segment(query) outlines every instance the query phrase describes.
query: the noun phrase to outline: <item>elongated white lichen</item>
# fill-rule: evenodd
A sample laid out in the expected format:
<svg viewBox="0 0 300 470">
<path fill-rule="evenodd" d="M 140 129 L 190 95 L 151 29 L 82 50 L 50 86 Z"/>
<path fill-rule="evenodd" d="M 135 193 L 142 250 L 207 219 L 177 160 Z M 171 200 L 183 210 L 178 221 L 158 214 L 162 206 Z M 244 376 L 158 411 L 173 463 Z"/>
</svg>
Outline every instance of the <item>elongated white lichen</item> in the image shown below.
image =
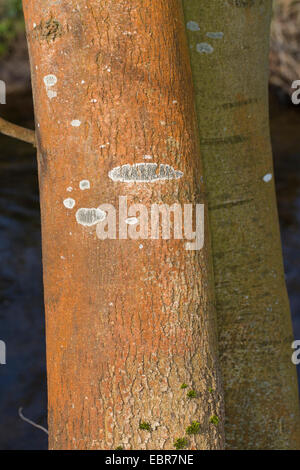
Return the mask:
<svg viewBox="0 0 300 470">
<path fill-rule="evenodd" d="M 73 119 L 71 123 L 72 127 L 80 127 L 81 123 L 81 121 L 77 119 Z"/>
<path fill-rule="evenodd" d="M 126 224 L 131 225 L 136 225 L 138 223 L 138 219 L 135 217 L 130 217 L 125 220 Z"/>
<path fill-rule="evenodd" d="M 113 168 L 108 174 L 110 179 L 116 182 L 154 182 L 158 181 L 179 179 L 183 176 L 183 172 L 176 170 L 171 166 L 167 164 L 159 164 L 159 168 L 157 163 L 139 163 L 135 164 L 127 164 Z"/>
<path fill-rule="evenodd" d="M 208 32 L 207 31 L 206 36 L 212 39 L 222 39 L 224 37 L 224 33 L 222 32 Z"/>
</svg>

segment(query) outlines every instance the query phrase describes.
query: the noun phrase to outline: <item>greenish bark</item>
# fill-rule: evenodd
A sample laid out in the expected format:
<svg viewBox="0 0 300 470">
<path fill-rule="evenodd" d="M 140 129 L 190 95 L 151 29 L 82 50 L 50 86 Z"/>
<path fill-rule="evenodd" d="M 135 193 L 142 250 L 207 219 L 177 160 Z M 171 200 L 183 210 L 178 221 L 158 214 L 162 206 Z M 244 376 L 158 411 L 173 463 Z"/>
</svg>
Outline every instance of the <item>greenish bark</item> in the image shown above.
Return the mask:
<svg viewBox="0 0 300 470">
<path fill-rule="evenodd" d="M 272 0 L 212 0 L 208 1 L 184 0 L 184 5 L 193 71 L 206 183 L 208 194 L 213 251 L 219 334 L 219 344 L 225 391 L 226 427 L 227 449 L 299 449 L 299 413 L 296 370 L 291 361 L 291 344 L 293 340 L 289 306 L 285 284 L 274 185 L 273 166 L 269 130 L 268 99 L 268 66 L 269 34 Z"/>
</svg>

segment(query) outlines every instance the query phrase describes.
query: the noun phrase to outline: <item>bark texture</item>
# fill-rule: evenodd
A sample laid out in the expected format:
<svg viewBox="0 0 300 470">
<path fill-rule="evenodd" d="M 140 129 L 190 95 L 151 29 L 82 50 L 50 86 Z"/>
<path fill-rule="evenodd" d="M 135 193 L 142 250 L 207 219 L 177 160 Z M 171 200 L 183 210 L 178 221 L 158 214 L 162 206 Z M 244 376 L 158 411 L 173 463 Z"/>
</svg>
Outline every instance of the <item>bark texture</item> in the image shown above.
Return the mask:
<svg viewBox="0 0 300 470">
<path fill-rule="evenodd" d="M 233 449 L 299 449 L 299 414 L 296 370 L 291 361 L 291 344 L 293 339 L 288 298 L 285 285 L 274 185 L 273 167 L 269 131 L 268 98 L 268 61 L 271 0 L 235 0 L 200 2 L 196 0 L 183 0 L 190 47 L 200 131 L 200 141 L 206 186 L 208 193 L 218 320 L 220 360 L 224 379 L 225 397 L 225 430 L 227 447 Z"/>
<path fill-rule="evenodd" d="M 216 449 L 222 447 L 222 400 L 216 360 L 216 336 L 207 232 L 204 250 L 186 252 L 184 240 L 98 240 L 95 226 L 85 226 L 78 223 L 75 215 L 79 208 L 98 208 L 103 202 L 119 206 L 119 196 L 127 196 L 129 205 L 142 202 L 149 210 L 151 203 L 179 204 L 205 202 L 196 118 L 192 90 L 192 79 L 181 4 L 179 0 L 67 1 L 28 0 L 23 2 L 30 52 L 37 132 L 42 221 L 43 257 L 46 315 L 49 410 L 49 445 L 51 449 L 113 449 L 121 445 L 124 449 L 174 449 L 174 441 L 185 436 L 187 427 L 194 421 L 200 422 L 200 433 L 187 439 L 189 449 Z M 150 182 L 120 182 L 108 177 L 117 174 L 116 166 L 149 162 L 167 164 L 184 174 L 182 178 Z M 83 191 L 78 187 L 83 180 L 88 180 L 90 188 Z M 139 429 L 142 422 L 151 425 L 151 431 Z M 186 397 L 189 390 L 196 391 L 196 398 Z M 210 421 L 215 414 L 219 419 L 219 425 Z"/>
</svg>

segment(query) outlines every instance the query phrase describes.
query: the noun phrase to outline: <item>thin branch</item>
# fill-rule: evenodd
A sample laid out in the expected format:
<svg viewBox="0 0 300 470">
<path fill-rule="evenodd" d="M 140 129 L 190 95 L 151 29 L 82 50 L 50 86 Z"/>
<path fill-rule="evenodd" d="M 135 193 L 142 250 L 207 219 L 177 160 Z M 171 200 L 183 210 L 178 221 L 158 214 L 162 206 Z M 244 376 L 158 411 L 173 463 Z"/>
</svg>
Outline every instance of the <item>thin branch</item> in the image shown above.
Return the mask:
<svg viewBox="0 0 300 470">
<path fill-rule="evenodd" d="M 42 426 L 35 423 L 29 419 L 24 416 L 22 412 L 23 408 L 21 406 L 18 411 L 18 413 L 21 419 L 26 422 L 37 428 L 41 430 L 47 434 L 49 434 L 47 429 Z"/>
<path fill-rule="evenodd" d="M 6 135 L 31 144 L 35 147 L 36 147 L 36 142 L 35 131 L 25 128 L 22 127 L 9 122 L 0 117 L 0 133 L 4 134 Z"/>
</svg>

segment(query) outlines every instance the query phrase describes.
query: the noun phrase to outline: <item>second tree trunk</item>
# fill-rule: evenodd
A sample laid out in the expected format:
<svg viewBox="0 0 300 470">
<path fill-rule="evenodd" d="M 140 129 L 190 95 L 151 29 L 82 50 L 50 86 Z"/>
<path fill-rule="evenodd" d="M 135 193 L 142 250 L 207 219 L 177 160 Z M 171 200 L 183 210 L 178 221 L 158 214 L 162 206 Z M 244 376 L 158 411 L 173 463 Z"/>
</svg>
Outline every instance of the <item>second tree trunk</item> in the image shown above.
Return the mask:
<svg viewBox="0 0 300 470">
<path fill-rule="evenodd" d="M 193 69 L 206 186 L 208 191 L 218 318 L 220 359 L 224 378 L 226 421 L 225 431 L 227 447 L 234 449 L 294 449 L 300 446 L 299 413 L 296 370 L 291 361 L 293 339 L 289 306 L 285 284 L 274 185 L 273 165 L 269 131 L 268 98 L 268 67 L 269 31 L 272 1 L 268 0 L 241 1 L 237 0 L 200 2 L 196 0 L 185 0 L 184 5 Z"/>
</svg>

